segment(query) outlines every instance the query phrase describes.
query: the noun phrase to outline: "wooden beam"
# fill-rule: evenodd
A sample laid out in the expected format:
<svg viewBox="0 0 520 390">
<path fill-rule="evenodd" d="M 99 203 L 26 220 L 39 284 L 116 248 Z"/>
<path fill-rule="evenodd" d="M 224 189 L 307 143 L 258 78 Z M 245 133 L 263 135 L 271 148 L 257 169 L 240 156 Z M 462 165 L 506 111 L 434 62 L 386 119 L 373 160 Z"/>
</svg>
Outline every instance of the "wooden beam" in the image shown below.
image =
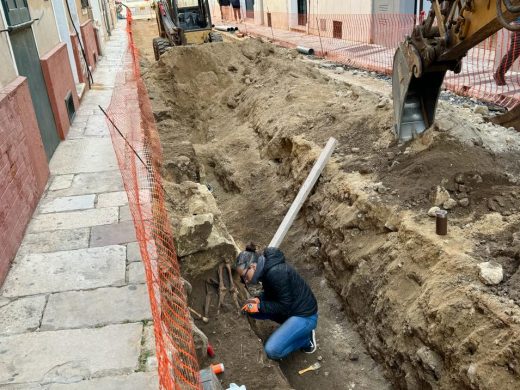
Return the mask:
<svg viewBox="0 0 520 390">
<path fill-rule="evenodd" d="M 329 159 L 332 154 L 337 143 L 337 139 L 330 138 L 301 188 L 290 208 L 270 243 L 268 247 L 279 247 L 293 223 L 298 213 L 325 167 Z"/>
</svg>

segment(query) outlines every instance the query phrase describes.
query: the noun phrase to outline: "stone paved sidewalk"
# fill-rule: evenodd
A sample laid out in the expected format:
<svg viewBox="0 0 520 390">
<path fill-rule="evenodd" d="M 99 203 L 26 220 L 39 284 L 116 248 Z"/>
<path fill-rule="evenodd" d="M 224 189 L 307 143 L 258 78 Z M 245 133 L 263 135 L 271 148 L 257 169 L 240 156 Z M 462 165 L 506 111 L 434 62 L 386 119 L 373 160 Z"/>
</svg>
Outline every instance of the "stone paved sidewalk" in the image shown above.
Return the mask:
<svg viewBox="0 0 520 390">
<path fill-rule="evenodd" d="M 48 187 L 33 217 L 19 251 L 0 293 L 0 389 L 31 389 L 62 390 L 111 389 L 142 390 L 158 388 L 152 323 L 144 272 L 126 197 L 106 124 L 97 104 L 106 108 L 110 102 L 117 72 L 121 68 L 127 42 L 123 23 L 106 44 L 106 55 L 102 58 L 94 75 L 95 85 L 85 96 L 75 118 L 67 140 L 61 143 L 50 163 L 51 176 Z"/>
</svg>

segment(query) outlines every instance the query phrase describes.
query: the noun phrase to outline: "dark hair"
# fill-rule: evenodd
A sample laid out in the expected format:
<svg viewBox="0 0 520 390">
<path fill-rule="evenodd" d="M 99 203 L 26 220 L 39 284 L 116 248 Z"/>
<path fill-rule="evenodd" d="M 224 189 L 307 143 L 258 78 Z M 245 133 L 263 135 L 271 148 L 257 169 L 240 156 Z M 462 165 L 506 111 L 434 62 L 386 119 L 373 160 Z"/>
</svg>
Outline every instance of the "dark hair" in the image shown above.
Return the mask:
<svg viewBox="0 0 520 390">
<path fill-rule="evenodd" d="M 246 245 L 245 250 L 245 251 L 252 252 L 256 252 L 257 248 L 257 246 L 254 242 L 250 242 L 250 243 Z"/>
</svg>

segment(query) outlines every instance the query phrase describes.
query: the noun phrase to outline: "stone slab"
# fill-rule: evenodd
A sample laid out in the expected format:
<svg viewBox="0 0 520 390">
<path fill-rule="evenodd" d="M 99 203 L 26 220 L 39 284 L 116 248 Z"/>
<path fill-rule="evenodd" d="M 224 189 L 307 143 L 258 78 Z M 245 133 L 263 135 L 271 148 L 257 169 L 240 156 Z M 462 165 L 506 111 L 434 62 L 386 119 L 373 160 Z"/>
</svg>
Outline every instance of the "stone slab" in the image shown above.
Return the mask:
<svg viewBox="0 0 520 390">
<path fill-rule="evenodd" d="M 62 142 L 58 147 L 49 165 L 50 170 L 52 174 L 67 174 L 106 171 L 116 169 L 118 165 L 115 156 L 110 138 L 100 139 L 95 139 L 75 139 Z"/>
<path fill-rule="evenodd" d="M 85 131 L 84 130 L 84 135 L 90 137 L 109 137 L 110 135 L 106 122 L 105 116 L 95 115 L 91 115 L 88 120 Z"/>
<path fill-rule="evenodd" d="M 120 223 L 112 224 L 108 225 L 96 226 L 91 229 L 90 247 L 96 247 L 119 244 L 125 244 L 136 240 L 135 229 L 132 220 Z"/>
<path fill-rule="evenodd" d="M 15 262 L 18 262 L 20 258 L 27 254 L 54 252 L 72 250 L 76 249 L 87 248 L 89 244 L 90 228 L 79 228 L 81 229 L 65 230 L 49 231 L 37 233 L 30 233 L 26 234 L 18 251 Z"/>
<path fill-rule="evenodd" d="M 156 390 L 159 388 L 159 384 L 157 372 L 139 372 L 129 375 L 105 377 L 69 384 L 52 384 L 48 390 L 128 390 Z"/>
<path fill-rule="evenodd" d="M 41 330 L 49 330 L 92 327 L 111 324 L 142 321 L 151 319 L 151 315 L 148 292 L 145 285 L 131 285 L 118 288 L 114 287 L 83 291 L 76 291 L 60 293 L 50 295 L 42 321 Z"/>
<path fill-rule="evenodd" d="M 71 186 L 73 179 L 74 175 L 72 174 L 68 174 L 66 175 L 59 175 L 55 176 L 49 188 L 50 191 L 54 191 L 68 188 Z"/>
<path fill-rule="evenodd" d="M 74 290 L 123 285 L 125 280 L 126 260 L 126 246 L 109 246 L 100 248 L 92 248 L 40 254 L 28 254 L 19 262 L 14 265 L 8 275 L 2 289 L 3 295 L 7 297 L 13 297 Z"/>
<path fill-rule="evenodd" d="M 133 262 L 135 263 L 130 263 L 128 266 L 128 282 L 131 284 L 139 284 L 146 283 L 146 277 L 145 270 L 144 266 L 142 262 Z"/>
<path fill-rule="evenodd" d="M 46 199 L 42 200 L 40 207 L 40 213 L 52 213 L 69 211 L 82 210 L 94 208 L 94 206 L 96 195 L 91 193 L 90 195 L 86 195 L 66 197 L 62 197 Z"/>
<path fill-rule="evenodd" d="M 141 262 L 141 257 L 139 243 L 137 242 L 132 242 L 127 245 L 127 260 L 129 263 L 136 262 Z"/>
<path fill-rule="evenodd" d="M 66 189 L 50 192 L 46 195 L 48 197 L 69 196 L 118 191 L 122 191 L 124 189 L 121 175 L 119 170 L 111 170 L 113 171 L 108 171 L 93 173 L 82 173 L 74 176 L 71 186 Z"/>
<path fill-rule="evenodd" d="M 46 297 L 42 295 L 41 296 L 29 297 L 17 299 L 4 306 L 0 307 L 0 335 L 6 335 L 29 332 L 38 329 L 44 308 L 45 307 Z"/>
<path fill-rule="evenodd" d="M 157 371 L 157 360 L 156 353 L 155 338 L 153 322 L 145 325 L 143 332 L 142 349 L 142 356 L 146 358 L 144 367 L 145 371 Z"/>
<path fill-rule="evenodd" d="M 129 374 L 137 368 L 141 347 L 142 323 L 113 325 L 100 328 L 56 331 L 46 332 L 36 332 L 19 335 L 0 337 L 0 367 L 0 384 L 13 383 L 29 383 L 33 382 L 48 383 L 58 382 L 63 383 L 77 382 L 84 379 L 97 376 Z"/>
<path fill-rule="evenodd" d="M 94 209 L 79 211 L 58 213 L 40 214 L 34 217 L 29 224 L 28 233 L 47 231 L 69 229 L 75 229 L 103 225 L 113 224 L 118 222 L 119 214 L 119 210 L 116 206 L 112 208 Z"/>
<path fill-rule="evenodd" d="M 128 204 L 128 200 L 127 196 L 126 191 L 119 191 L 117 192 L 104 193 L 98 195 L 97 207 L 99 208 L 106 207 L 123 206 Z"/>
<path fill-rule="evenodd" d="M 133 217 L 130 210 L 129 206 L 121 206 L 119 209 L 119 220 L 120 222 L 133 221 Z"/>
</svg>

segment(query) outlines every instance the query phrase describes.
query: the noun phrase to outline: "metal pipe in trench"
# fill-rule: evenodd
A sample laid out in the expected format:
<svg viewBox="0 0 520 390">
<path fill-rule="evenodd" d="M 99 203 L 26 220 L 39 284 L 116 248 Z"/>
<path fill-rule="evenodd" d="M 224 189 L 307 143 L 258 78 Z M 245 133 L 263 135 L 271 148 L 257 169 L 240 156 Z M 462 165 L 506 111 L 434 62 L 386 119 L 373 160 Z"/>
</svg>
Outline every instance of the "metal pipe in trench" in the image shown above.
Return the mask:
<svg viewBox="0 0 520 390">
<path fill-rule="evenodd" d="M 303 54 L 310 55 L 314 55 L 314 49 L 301 46 L 297 46 L 297 48 L 296 48 L 298 52 Z"/>
</svg>

